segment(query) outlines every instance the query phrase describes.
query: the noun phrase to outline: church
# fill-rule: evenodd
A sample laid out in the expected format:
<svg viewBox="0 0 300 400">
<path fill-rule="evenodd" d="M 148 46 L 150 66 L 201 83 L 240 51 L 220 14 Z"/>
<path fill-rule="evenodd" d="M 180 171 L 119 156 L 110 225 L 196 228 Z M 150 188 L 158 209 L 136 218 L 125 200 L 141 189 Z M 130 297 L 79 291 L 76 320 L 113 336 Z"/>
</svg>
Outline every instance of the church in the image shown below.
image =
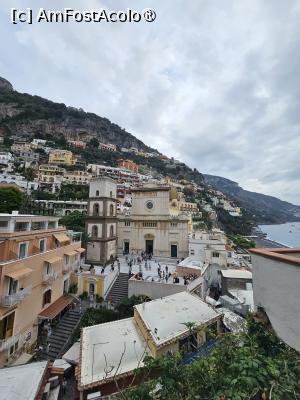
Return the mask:
<svg viewBox="0 0 300 400">
<path fill-rule="evenodd" d="M 184 258 L 188 256 L 188 234 L 189 216 L 182 214 L 176 215 L 172 215 L 170 211 L 170 187 L 166 186 L 154 186 L 150 184 L 139 188 L 132 189 L 132 207 L 130 215 L 118 214 L 117 234 L 118 238 L 117 243 L 118 249 L 118 253 L 139 253 L 144 252 L 153 254 L 153 256 L 162 257 Z"/>
<path fill-rule="evenodd" d="M 188 246 L 189 216 L 181 213 L 173 215 L 170 210 L 170 186 L 149 185 L 132 189 L 132 206 L 130 215 L 116 213 L 116 182 L 110 178 L 104 177 L 99 177 L 92 180 L 90 184 L 88 207 L 88 214 L 86 222 L 86 230 L 90 238 L 87 248 L 86 262 L 98 265 L 104 265 L 121 253 L 138 253 L 145 252 L 157 257 L 163 257 L 184 258 L 188 256 Z"/>
</svg>

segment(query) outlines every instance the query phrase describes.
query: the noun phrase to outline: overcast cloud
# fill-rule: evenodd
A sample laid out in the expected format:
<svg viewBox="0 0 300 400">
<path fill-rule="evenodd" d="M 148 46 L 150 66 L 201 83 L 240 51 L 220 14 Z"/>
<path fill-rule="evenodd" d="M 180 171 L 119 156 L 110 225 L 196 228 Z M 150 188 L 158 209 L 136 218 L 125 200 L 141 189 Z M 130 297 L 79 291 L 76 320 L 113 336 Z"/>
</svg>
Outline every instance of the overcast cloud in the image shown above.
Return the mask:
<svg viewBox="0 0 300 400">
<path fill-rule="evenodd" d="M 147 144 L 170 156 L 177 158 L 202 172 L 223 176 L 239 182 L 244 188 L 273 195 L 300 205 L 300 2 L 291 0 L 237 0 L 233 1 L 205 0 L 126 0 L 112 1 L 89 0 L 53 0 L 49 1 L 17 0 L 1 0 L 0 7 L 0 75 L 11 81 L 17 91 L 40 95 L 49 99 L 82 108 L 106 117 L 125 128 Z M 82 11 L 102 7 L 125 10 L 129 7 L 141 11 L 145 7 L 152 7 L 157 13 L 157 20 L 152 23 L 51 24 L 15 25 L 10 24 L 10 7 L 58 10 L 68 6 Z"/>
</svg>

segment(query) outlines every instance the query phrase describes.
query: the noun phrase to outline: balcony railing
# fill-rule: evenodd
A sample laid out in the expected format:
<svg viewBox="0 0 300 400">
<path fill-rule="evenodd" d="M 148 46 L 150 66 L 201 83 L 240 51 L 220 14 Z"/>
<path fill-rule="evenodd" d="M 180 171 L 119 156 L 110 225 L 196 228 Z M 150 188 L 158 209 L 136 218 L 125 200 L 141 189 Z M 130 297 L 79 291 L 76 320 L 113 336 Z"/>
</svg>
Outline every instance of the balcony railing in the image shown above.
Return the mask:
<svg viewBox="0 0 300 400">
<path fill-rule="evenodd" d="M 62 270 L 63 274 L 65 274 L 69 273 L 71 268 L 70 267 L 69 265 L 64 265 Z"/>
<path fill-rule="evenodd" d="M 42 283 L 46 285 L 52 284 L 57 278 L 58 276 L 56 272 L 55 272 L 48 274 L 44 274 L 43 278 Z"/>
<path fill-rule="evenodd" d="M 20 335 L 15 335 L 4 339 L 0 339 L 0 352 L 1 352 L 8 349 L 12 346 L 20 339 Z"/>
<path fill-rule="evenodd" d="M 24 288 L 13 294 L 0 296 L 0 305 L 3 307 L 11 307 L 19 303 L 24 299 L 30 295 L 32 291 L 32 287 L 30 286 L 31 287 Z"/>
</svg>

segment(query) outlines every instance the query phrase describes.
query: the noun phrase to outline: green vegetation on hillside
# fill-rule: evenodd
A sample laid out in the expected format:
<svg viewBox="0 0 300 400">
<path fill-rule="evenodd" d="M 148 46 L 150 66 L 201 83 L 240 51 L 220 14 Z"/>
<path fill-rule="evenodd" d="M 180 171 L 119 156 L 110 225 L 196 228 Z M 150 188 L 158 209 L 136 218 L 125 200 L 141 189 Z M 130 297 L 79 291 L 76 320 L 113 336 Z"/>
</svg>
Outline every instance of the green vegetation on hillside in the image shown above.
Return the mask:
<svg viewBox="0 0 300 400">
<path fill-rule="evenodd" d="M 300 400 L 300 355 L 280 341 L 262 325 L 251 320 L 248 323 L 248 333 L 237 335 L 228 333 L 218 339 L 218 345 L 208 357 L 203 356 L 187 366 L 182 363 L 181 354 L 167 355 L 156 360 L 148 357 L 145 363 L 145 367 L 138 370 L 136 375 L 140 382 L 139 386 L 126 390 L 117 397 L 123 400 L 153 400 L 152 391 L 157 390 L 160 400 L 267 400 Z M 154 379 L 149 381 L 152 372 Z"/>
<path fill-rule="evenodd" d="M 150 299 L 145 296 L 134 296 L 136 295 L 124 299 L 116 306 L 114 310 L 107 309 L 103 307 L 99 308 L 88 308 L 85 312 L 81 320 L 79 325 L 74 334 L 74 339 L 77 340 L 80 336 L 80 329 L 86 327 L 96 325 L 102 323 L 109 322 L 126 318 L 132 317 L 134 312 L 134 306 Z M 87 297 L 87 294 L 82 297 Z"/>
<path fill-rule="evenodd" d="M 12 187 L 2 187 L 4 188 L 0 188 L 0 212 L 3 213 L 10 213 L 13 211 L 20 211 L 24 203 L 24 195 L 19 189 Z"/>
<path fill-rule="evenodd" d="M 255 226 L 255 222 L 247 212 L 243 209 L 242 216 L 238 217 L 233 217 L 226 211 L 222 209 L 218 209 L 217 214 L 220 227 L 224 230 L 226 234 L 233 235 L 250 235 L 254 226 Z"/>
<path fill-rule="evenodd" d="M 245 238 L 240 235 L 235 235 L 237 236 L 232 235 L 228 235 L 229 239 L 233 242 L 235 246 L 239 248 L 246 249 L 254 248 L 256 245 L 255 241 Z"/>
</svg>

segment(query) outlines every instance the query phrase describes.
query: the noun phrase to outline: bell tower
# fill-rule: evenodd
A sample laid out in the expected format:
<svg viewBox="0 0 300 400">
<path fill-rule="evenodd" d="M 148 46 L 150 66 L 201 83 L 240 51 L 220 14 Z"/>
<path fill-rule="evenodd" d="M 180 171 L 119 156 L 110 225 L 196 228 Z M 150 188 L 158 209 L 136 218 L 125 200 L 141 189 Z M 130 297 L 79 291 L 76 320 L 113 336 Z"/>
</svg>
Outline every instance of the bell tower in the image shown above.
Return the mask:
<svg viewBox="0 0 300 400">
<path fill-rule="evenodd" d="M 86 222 L 86 231 L 91 240 L 87 245 L 86 262 L 95 264 L 104 265 L 109 261 L 116 257 L 117 247 L 117 227 L 116 204 L 116 182 L 112 179 L 108 177 L 98 177 L 91 180 L 89 189 L 88 212 Z"/>
</svg>

